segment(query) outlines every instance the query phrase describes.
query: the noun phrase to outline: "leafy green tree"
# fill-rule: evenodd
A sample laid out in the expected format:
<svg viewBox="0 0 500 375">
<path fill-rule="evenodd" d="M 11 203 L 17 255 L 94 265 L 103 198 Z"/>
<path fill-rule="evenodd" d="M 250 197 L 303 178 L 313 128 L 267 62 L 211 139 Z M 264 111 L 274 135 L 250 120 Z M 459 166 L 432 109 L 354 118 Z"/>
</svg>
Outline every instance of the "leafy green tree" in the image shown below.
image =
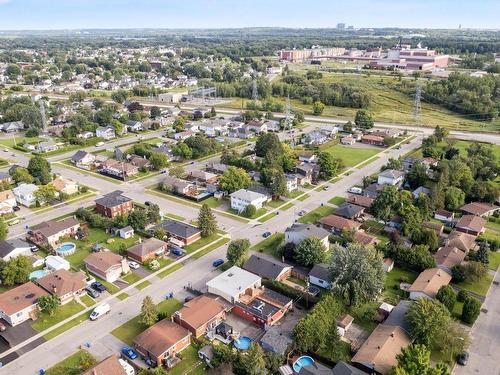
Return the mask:
<svg viewBox="0 0 500 375">
<path fill-rule="evenodd" d="M 262 157 L 266 156 L 266 154 L 270 152 L 274 155 L 281 155 L 283 151 L 283 146 L 276 133 L 266 133 L 259 136 L 256 142 L 255 147 L 255 151 L 256 155 Z"/>
<path fill-rule="evenodd" d="M 191 148 L 185 143 L 184 142 L 180 142 L 173 146 L 172 147 L 172 151 L 175 155 L 184 160 L 188 160 L 192 158 L 193 156 L 193 152 Z"/>
<path fill-rule="evenodd" d="M 217 229 L 217 221 L 211 209 L 205 202 L 200 209 L 198 219 L 198 225 L 201 232 L 201 236 L 205 238 L 210 236 L 216 233 Z"/>
<path fill-rule="evenodd" d="M 61 304 L 59 297 L 56 295 L 46 295 L 48 296 L 43 296 L 38 299 L 37 303 L 41 310 L 42 311 L 46 313 L 50 316 L 54 316 L 53 315 L 57 309 Z"/>
<path fill-rule="evenodd" d="M 321 102 L 317 101 L 313 103 L 313 108 L 312 106 L 313 114 L 317 116 L 318 116 L 322 114 L 325 108 L 325 105 Z"/>
<path fill-rule="evenodd" d="M 152 106 L 150 110 L 150 116 L 153 118 L 160 117 L 161 115 L 161 109 L 157 106 Z"/>
<path fill-rule="evenodd" d="M 153 236 L 156 238 L 160 240 L 164 240 L 167 235 L 166 231 L 164 229 L 160 228 L 159 228 L 155 230 Z"/>
<path fill-rule="evenodd" d="M 12 286 L 18 284 L 22 284 L 28 281 L 29 275 L 32 270 L 32 263 L 28 257 L 24 256 L 17 256 L 19 257 L 13 258 L 6 262 L 2 260 L 0 263 L 0 278 L 2 281 L 2 285 L 7 287 Z"/>
<path fill-rule="evenodd" d="M 33 177 L 26 168 L 20 167 L 18 167 L 11 171 L 11 176 L 14 181 L 19 184 L 21 183 L 25 183 L 29 184 L 33 182 Z"/>
<path fill-rule="evenodd" d="M 5 72 L 9 80 L 15 80 L 21 74 L 21 70 L 18 65 L 14 64 L 9 64 L 6 69 Z"/>
<path fill-rule="evenodd" d="M 412 232 L 419 229 L 422 223 L 422 219 L 420 215 L 420 210 L 412 204 L 404 205 L 399 209 L 399 214 L 402 220 L 401 226 L 402 232 L 405 236 L 409 236 Z"/>
<path fill-rule="evenodd" d="M 460 188 L 452 186 L 450 186 L 445 192 L 444 196 L 445 198 L 445 207 L 449 210 L 454 211 L 464 205 L 465 201 L 465 194 Z"/>
<path fill-rule="evenodd" d="M 158 318 L 158 313 L 156 309 L 156 307 L 151 297 L 150 296 L 146 296 L 143 300 L 141 308 L 141 314 L 140 312 L 139 322 L 144 325 L 149 327 L 156 323 Z"/>
<path fill-rule="evenodd" d="M 392 218 L 395 214 L 400 204 L 400 196 L 398 192 L 396 187 L 391 185 L 387 185 L 381 190 L 371 206 L 370 209 L 376 218 L 382 220 L 386 222 Z"/>
<path fill-rule="evenodd" d="M 473 256 L 473 257 L 475 261 L 480 262 L 486 265 L 490 264 L 489 263 L 489 257 L 488 246 L 482 245 L 481 245 L 478 251 L 477 250 Z"/>
<path fill-rule="evenodd" d="M 457 297 L 455 292 L 453 288 L 449 285 L 444 285 L 440 287 L 436 296 L 436 299 L 442 303 L 450 312 L 451 313 L 452 312 L 456 302 Z"/>
<path fill-rule="evenodd" d="M 450 320 L 450 313 L 446 307 L 440 302 L 436 300 L 425 298 L 418 298 L 411 306 L 406 317 L 406 319 L 410 327 L 410 331 L 412 336 L 416 342 L 429 346 L 439 334 L 443 328 L 447 326 Z"/>
<path fill-rule="evenodd" d="M 245 354 L 247 354 L 241 357 L 241 363 L 245 369 L 246 375 L 260 375 L 266 373 L 266 364 L 264 352 L 260 345 L 256 343 L 252 343 L 249 349 Z"/>
<path fill-rule="evenodd" d="M 385 256 L 392 258 L 399 267 L 417 272 L 420 272 L 426 269 L 436 267 L 436 263 L 435 259 L 429 251 L 429 248 L 425 245 L 415 245 L 411 247 L 395 244 L 387 244 L 383 250 Z"/>
<path fill-rule="evenodd" d="M 230 265 L 238 266 L 241 267 L 246 260 L 249 248 L 250 248 L 250 243 L 248 239 L 240 239 L 231 241 L 228 247 L 226 257 Z"/>
<path fill-rule="evenodd" d="M 294 260 L 299 264 L 304 266 L 309 267 L 324 261 L 326 256 L 326 250 L 325 246 L 318 237 L 311 236 L 300 241 L 296 247 L 294 253 Z"/>
<path fill-rule="evenodd" d="M 370 113 L 363 109 L 361 109 L 356 112 L 354 123 L 356 124 L 356 126 L 362 129 L 367 130 L 373 127 L 374 123 L 374 121 Z"/>
<path fill-rule="evenodd" d="M 286 360 L 285 356 L 278 353 L 267 351 L 269 352 L 265 352 L 265 357 L 266 367 L 270 374 L 278 374 L 279 372 L 279 368 L 284 364 Z"/>
<path fill-rule="evenodd" d="M 250 205 L 247 205 L 243 213 L 245 217 L 249 218 L 253 218 L 256 214 L 257 212 L 257 208 L 252 204 L 248 204 Z"/>
<path fill-rule="evenodd" d="M 151 224 L 157 223 L 159 222 L 161 218 L 160 211 L 160 207 L 156 204 L 149 204 L 146 208 L 147 222 Z"/>
<path fill-rule="evenodd" d="M 5 240 L 8 234 L 8 227 L 3 218 L 0 218 L 0 241 L 1 241 Z"/>
<path fill-rule="evenodd" d="M 366 246 L 356 243 L 352 243 L 346 248 L 336 244 L 333 247 L 332 256 L 330 262 L 330 275 L 333 285 L 332 292 L 337 295 L 343 298 L 347 298 L 349 305 L 356 305 L 373 300 L 383 288 L 385 273 L 383 269 L 383 255 L 370 246 Z"/>
<path fill-rule="evenodd" d="M 152 165 L 153 169 L 158 170 L 162 169 L 167 167 L 169 163 L 167 155 L 158 152 L 154 152 L 150 155 L 149 160 Z"/>
<path fill-rule="evenodd" d="M 34 197 L 41 203 L 48 203 L 54 199 L 56 195 L 57 191 L 53 184 L 48 184 L 46 185 L 39 186 L 38 190 L 33 193 Z"/>
<path fill-rule="evenodd" d="M 427 179 L 427 168 L 420 162 L 416 162 L 411 168 L 406 175 L 406 180 L 412 189 L 416 189 L 417 187 L 422 186 L 424 185 Z"/>
<path fill-rule="evenodd" d="M 473 324 L 479 316 L 481 308 L 481 302 L 475 298 L 471 297 L 468 297 L 464 302 L 462 311 L 461 320 L 466 323 L 469 324 Z"/>
<path fill-rule="evenodd" d="M 320 172 L 319 174 L 320 178 L 324 180 L 328 180 L 335 176 L 339 171 L 342 167 L 343 161 L 339 158 L 335 158 L 331 153 L 325 152 L 319 152 L 318 155 L 318 159 L 317 163 L 320 168 Z"/>
<path fill-rule="evenodd" d="M 224 173 L 220 178 L 219 182 L 221 189 L 227 191 L 231 193 L 241 189 L 245 189 L 249 187 L 251 183 L 251 180 L 248 174 L 244 169 L 230 166 Z"/>
<path fill-rule="evenodd" d="M 450 375 L 448 368 L 442 363 L 437 365 L 435 369 L 431 367 L 430 358 L 430 352 L 425 345 L 417 344 L 414 344 L 402 349 L 400 354 L 397 355 L 398 364 L 394 369 L 394 375 Z"/>
<path fill-rule="evenodd" d="M 137 209 L 137 208 L 131 212 L 128 217 L 129 225 L 131 225 L 136 231 L 139 230 L 144 230 L 144 229 L 148 222 L 148 218 L 147 211 L 143 209 Z"/>
<path fill-rule="evenodd" d="M 40 184 L 45 185 L 51 182 L 52 180 L 51 167 L 49 162 L 44 158 L 40 156 L 34 156 L 29 161 L 27 169 L 30 174 L 34 178 L 36 182 Z"/>
<path fill-rule="evenodd" d="M 478 282 L 483 279 L 486 275 L 488 271 L 488 267 L 483 263 L 475 261 L 469 261 L 465 266 L 465 278 L 467 281 L 474 282 Z"/>
<path fill-rule="evenodd" d="M 439 335 L 434 340 L 433 347 L 436 350 L 444 354 L 444 358 L 449 358 L 451 362 L 459 354 L 464 352 L 469 347 L 470 341 L 469 334 L 458 321 L 452 319 L 446 327 L 440 331 Z"/>
<path fill-rule="evenodd" d="M 284 173 L 281 168 L 268 168 L 270 169 L 263 170 L 261 174 L 265 174 L 268 181 L 269 182 L 265 185 L 269 187 L 271 195 L 275 198 L 279 199 L 281 195 L 285 195 L 287 191 L 286 186 L 286 178 Z"/>
<path fill-rule="evenodd" d="M 185 171 L 183 166 L 179 165 L 169 168 L 169 172 L 168 170 L 170 176 L 173 176 L 178 178 L 181 179 L 185 176 Z"/>
</svg>

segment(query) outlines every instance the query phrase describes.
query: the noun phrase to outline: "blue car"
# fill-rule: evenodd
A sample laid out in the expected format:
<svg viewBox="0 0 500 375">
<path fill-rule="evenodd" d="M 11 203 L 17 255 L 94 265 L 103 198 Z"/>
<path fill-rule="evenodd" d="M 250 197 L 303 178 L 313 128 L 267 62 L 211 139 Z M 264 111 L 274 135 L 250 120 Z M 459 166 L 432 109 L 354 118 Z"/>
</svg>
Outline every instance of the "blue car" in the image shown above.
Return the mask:
<svg viewBox="0 0 500 375">
<path fill-rule="evenodd" d="M 221 266 L 224 262 L 224 260 L 222 259 L 217 259 L 212 263 L 213 267 L 217 267 Z"/>
<path fill-rule="evenodd" d="M 97 291 L 101 293 L 106 291 L 107 290 L 106 287 L 99 282 L 93 282 L 91 285 L 92 288 Z"/>
<path fill-rule="evenodd" d="M 133 360 L 139 357 L 138 356 L 138 355 L 134 350 L 129 347 L 125 346 L 126 347 L 123 347 L 121 351 L 123 355 L 124 355 L 130 359 Z"/>
</svg>

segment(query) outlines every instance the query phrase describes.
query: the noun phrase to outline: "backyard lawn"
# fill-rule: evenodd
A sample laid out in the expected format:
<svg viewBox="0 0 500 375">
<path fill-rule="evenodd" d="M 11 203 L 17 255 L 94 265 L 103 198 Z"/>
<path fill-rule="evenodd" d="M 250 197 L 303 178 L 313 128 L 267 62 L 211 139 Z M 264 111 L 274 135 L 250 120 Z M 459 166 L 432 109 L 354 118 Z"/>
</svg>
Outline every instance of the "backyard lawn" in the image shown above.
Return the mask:
<svg viewBox="0 0 500 375">
<path fill-rule="evenodd" d="M 375 315 L 380 304 L 377 302 L 370 302 L 355 307 L 349 308 L 345 312 L 350 314 L 354 318 L 354 322 L 364 329 L 366 332 L 370 333 L 376 328 L 378 324 L 373 318 Z"/>
<path fill-rule="evenodd" d="M 70 302 L 65 304 L 66 305 L 59 306 L 52 316 L 50 316 L 44 312 L 40 313 L 38 319 L 32 324 L 32 328 L 39 332 L 43 331 L 48 328 L 62 321 L 83 310 L 85 308 L 75 301 Z"/>
<path fill-rule="evenodd" d="M 490 274 L 486 274 L 480 281 L 474 282 L 465 281 L 460 283 L 457 283 L 456 286 L 460 288 L 471 292 L 476 293 L 482 296 L 486 296 L 486 294 L 488 290 L 493 279 L 494 278 Z"/>
<path fill-rule="evenodd" d="M 496 252 L 490 251 L 489 254 L 489 268 L 492 270 L 496 271 L 500 265 L 500 251 L 494 251 Z"/>
<path fill-rule="evenodd" d="M 168 373 L 169 375 L 200 374 L 204 374 L 207 372 L 204 370 L 205 366 L 201 364 L 201 360 L 199 359 L 197 350 L 194 346 L 190 345 L 185 349 L 181 352 L 182 357 L 182 361 L 178 364 L 172 369 Z"/>
<path fill-rule="evenodd" d="M 360 163 L 380 152 L 383 149 L 361 147 L 351 146 L 346 146 L 337 144 L 332 146 L 331 146 L 321 150 L 325 151 L 333 155 L 334 157 L 342 159 L 347 167 L 351 167 Z"/>
<path fill-rule="evenodd" d="M 325 205 L 317 208 L 303 216 L 297 220 L 301 223 L 313 223 L 317 222 L 321 218 L 331 214 L 334 212 L 335 208 L 332 207 L 327 205 Z"/>
<path fill-rule="evenodd" d="M 68 357 L 54 366 L 46 370 L 45 373 L 47 375 L 79 375 L 86 371 L 97 363 L 96 359 L 88 352 L 84 350 L 80 350 Z"/>
<path fill-rule="evenodd" d="M 270 236 L 259 243 L 255 245 L 250 249 L 253 251 L 262 252 L 268 255 L 274 256 L 279 258 L 278 250 L 280 246 L 284 239 L 284 233 L 275 233 Z"/>
<path fill-rule="evenodd" d="M 132 345 L 134 338 L 143 331 L 148 328 L 139 322 L 140 316 L 138 315 L 122 325 L 111 332 L 114 336 L 128 345 Z M 156 305 L 157 311 L 162 313 L 166 313 L 169 316 L 182 307 L 182 303 L 175 299 L 168 299 L 170 300 L 165 300 Z"/>
<path fill-rule="evenodd" d="M 385 273 L 386 276 L 384 284 L 383 300 L 388 303 L 395 305 L 404 297 L 404 292 L 399 287 L 400 282 L 405 281 L 403 282 L 413 283 L 417 276 L 417 274 L 413 272 L 404 270 L 397 267 L 394 267 L 392 271 L 388 273 Z"/>
</svg>

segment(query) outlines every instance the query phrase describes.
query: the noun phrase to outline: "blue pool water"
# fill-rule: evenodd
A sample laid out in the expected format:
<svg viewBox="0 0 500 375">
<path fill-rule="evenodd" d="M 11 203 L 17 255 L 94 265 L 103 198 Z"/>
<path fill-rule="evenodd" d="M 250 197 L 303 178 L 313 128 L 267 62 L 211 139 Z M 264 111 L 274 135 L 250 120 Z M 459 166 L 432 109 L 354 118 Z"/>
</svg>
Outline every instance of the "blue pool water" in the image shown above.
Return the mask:
<svg viewBox="0 0 500 375">
<path fill-rule="evenodd" d="M 47 275 L 48 272 L 44 270 L 38 270 L 31 272 L 29 276 L 29 280 L 36 280 Z"/>
<path fill-rule="evenodd" d="M 249 349 L 252 342 L 252 339 L 248 337 L 244 336 L 242 336 L 235 340 L 234 343 L 235 348 L 242 350 L 246 350 Z"/>
<path fill-rule="evenodd" d="M 293 368 L 294 372 L 299 373 L 302 367 L 308 366 L 314 364 L 314 360 L 309 356 L 300 356 L 293 364 Z"/>
<path fill-rule="evenodd" d="M 75 252 L 76 246 L 75 244 L 70 242 L 67 242 L 62 244 L 55 250 L 56 254 L 63 256 L 67 256 L 72 254 Z"/>
</svg>

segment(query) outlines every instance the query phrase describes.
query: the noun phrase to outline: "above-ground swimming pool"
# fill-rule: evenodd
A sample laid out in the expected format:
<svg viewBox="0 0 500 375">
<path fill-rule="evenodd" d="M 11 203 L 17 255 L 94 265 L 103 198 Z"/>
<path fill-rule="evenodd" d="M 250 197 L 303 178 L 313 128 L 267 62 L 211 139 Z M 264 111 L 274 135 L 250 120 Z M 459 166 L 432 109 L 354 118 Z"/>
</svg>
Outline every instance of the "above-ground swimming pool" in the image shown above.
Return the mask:
<svg viewBox="0 0 500 375">
<path fill-rule="evenodd" d="M 37 280 L 47 275 L 49 273 L 45 270 L 41 269 L 42 270 L 36 270 L 30 273 L 29 278 L 29 280 Z"/>
<path fill-rule="evenodd" d="M 67 243 L 63 243 L 55 250 L 56 254 L 65 257 L 63 256 L 68 256 L 74 253 L 76 249 L 76 245 L 75 244 L 70 242 L 65 242 Z"/>
<path fill-rule="evenodd" d="M 234 344 L 235 348 L 242 350 L 246 350 L 249 349 L 252 342 L 252 339 L 246 336 L 242 336 L 240 337 L 234 341 Z"/>
<path fill-rule="evenodd" d="M 293 368 L 294 372 L 299 373 L 302 367 L 308 366 L 314 364 L 314 359 L 309 356 L 300 356 L 293 364 Z"/>
</svg>

